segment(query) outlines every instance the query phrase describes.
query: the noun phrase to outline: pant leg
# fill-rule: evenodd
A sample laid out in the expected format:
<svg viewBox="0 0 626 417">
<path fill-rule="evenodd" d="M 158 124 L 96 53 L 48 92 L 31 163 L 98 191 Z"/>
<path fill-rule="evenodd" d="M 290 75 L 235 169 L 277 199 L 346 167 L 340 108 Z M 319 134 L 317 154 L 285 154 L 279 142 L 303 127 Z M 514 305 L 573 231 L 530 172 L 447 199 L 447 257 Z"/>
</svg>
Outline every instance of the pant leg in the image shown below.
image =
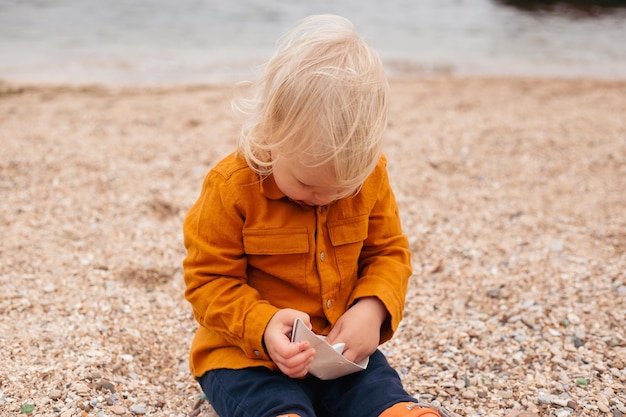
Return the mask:
<svg viewBox="0 0 626 417">
<path fill-rule="evenodd" d="M 384 410 L 400 402 L 417 402 L 417 400 L 408 394 L 403 387 L 399 375 L 388 363 L 384 355 L 378 350 L 370 357 L 368 366 L 366 370 L 330 381 L 319 381 L 324 384 L 324 389 L 320 391 L 320 400 L 329 417 L 378 417 Z"/>
<path fill-rule="evenodd" d="M 313 405 L 313 393 L 303 380 L 293 379 L 279 372 L 274 372 L 265 368 L 260 367 L 237 370 L 223 369 L 209 371 L 197 380 L 211 405 L 220 417 L 274 417 L 285 414 L 297 414 L 302 417 L 316 417 Z"/>
</svg>

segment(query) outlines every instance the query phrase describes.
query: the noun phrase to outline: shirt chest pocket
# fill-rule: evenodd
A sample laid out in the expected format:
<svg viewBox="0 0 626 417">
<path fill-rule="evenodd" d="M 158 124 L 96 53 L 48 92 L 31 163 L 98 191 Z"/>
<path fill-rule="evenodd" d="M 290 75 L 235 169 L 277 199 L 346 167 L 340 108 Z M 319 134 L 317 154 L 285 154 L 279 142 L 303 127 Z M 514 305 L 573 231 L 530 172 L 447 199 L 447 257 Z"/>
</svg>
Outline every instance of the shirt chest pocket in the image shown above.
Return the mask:
<svg viewBox="0 0 626 417">
<path fill-rule="evenodd" d="M 361 254 L 364 241 L 368 238 L 369 217 L 366 215 L 349 219 L 344 219 L 340 222 L 332 223 L 328 225 L 329 237 L 335 251 L 337 263 L 342 279 L 342 281 L 355 282 L 358 277 L 359 258 Z"/>
<path fill-rule="evenodd" d="M 310 251 L 309 235 L 306 228 L 283 228 L 279 229 L 243 229 L 243 247 L 247 258 L 249 283 L 260 291 L 271 282 L 275 285 L 287 284 L 305 290 L 306 286 L 306 276 L 307 256 Z"/>
</svg>

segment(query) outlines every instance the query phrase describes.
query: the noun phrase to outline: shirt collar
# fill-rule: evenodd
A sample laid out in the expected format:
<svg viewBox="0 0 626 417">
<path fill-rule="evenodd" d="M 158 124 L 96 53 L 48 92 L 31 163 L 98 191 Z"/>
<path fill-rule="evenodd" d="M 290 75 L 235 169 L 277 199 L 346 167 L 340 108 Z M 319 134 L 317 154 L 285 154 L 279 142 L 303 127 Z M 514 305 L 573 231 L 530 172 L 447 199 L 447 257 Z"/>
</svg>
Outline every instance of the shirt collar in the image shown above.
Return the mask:
<svg viewBox="0 0 626 417">
<path fill-rule="evenodd" d="M 278 188 L 274 179 L 273 174 L 271 174 L 266 177 L 261 179 L 260 184 L 260 193 L 269 199 L 274 200 L 278 200 L 287 196 Z"/>
</svg>

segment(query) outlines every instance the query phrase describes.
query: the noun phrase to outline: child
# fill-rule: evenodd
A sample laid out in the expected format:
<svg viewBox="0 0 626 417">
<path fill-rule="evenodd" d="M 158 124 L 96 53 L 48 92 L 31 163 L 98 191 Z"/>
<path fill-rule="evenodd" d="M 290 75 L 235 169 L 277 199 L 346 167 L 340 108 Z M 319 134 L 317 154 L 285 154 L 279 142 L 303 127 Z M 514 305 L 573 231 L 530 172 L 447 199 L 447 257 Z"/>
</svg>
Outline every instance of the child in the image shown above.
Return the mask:
<svg viewBox="0 0 626 417">
<path fill-rule="evenodd" d="M 239 107 L 248 116 L 237 151 L 218 163 L 207 175 L 200 196 L 184 220 L 184 237 L 188 254 L 183 263 L 187 298 L 200 325 L 191 346 L 190 367 L 216 412 L 223 417 L 329 416 L 352 417 L 440 416 L 434 409 L 423 408 L 403 389 L 399 377 L 376 347 L 391 338 L 401 319 L 408 280 L 412 272 L 407 238 L 402 232 L 396 203 L 388 180 L 385 158 L 381 155 L 382 137 L 386 124 L 389 95 L 388 86 L 379 57 L 355 32 L 351 22 L 337 16 L 314 16 L 306 19 L 280 42 L 274 56 L 267 65 L 254 97 Z M 369 356 L 369 365 L 363 371 L 328 381 L 306 375 L 316 353 L 308 342 L 291 343 L 290 336 L 295 318 L 299 318 L 317 334 L 326 335 L 329 343 L 345 342 L 344 357 L 356 363 Z"/>
</svg>

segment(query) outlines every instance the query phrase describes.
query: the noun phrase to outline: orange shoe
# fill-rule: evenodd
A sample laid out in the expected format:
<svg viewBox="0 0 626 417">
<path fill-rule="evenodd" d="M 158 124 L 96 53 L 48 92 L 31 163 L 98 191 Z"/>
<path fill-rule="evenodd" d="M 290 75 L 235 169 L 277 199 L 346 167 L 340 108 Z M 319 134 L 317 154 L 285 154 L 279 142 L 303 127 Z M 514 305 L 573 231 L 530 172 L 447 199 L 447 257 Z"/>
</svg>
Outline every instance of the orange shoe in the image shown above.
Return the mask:
<svg viewBox="0 0 626 417">
<path fill-rule="evenodd" d="M 442 417 L 435 409 L 431 408 L 422 408 L 419 404 L 411 402 L 402 402 L 395 405 L 385 410 L 379 417 Z"/>
</svg>

